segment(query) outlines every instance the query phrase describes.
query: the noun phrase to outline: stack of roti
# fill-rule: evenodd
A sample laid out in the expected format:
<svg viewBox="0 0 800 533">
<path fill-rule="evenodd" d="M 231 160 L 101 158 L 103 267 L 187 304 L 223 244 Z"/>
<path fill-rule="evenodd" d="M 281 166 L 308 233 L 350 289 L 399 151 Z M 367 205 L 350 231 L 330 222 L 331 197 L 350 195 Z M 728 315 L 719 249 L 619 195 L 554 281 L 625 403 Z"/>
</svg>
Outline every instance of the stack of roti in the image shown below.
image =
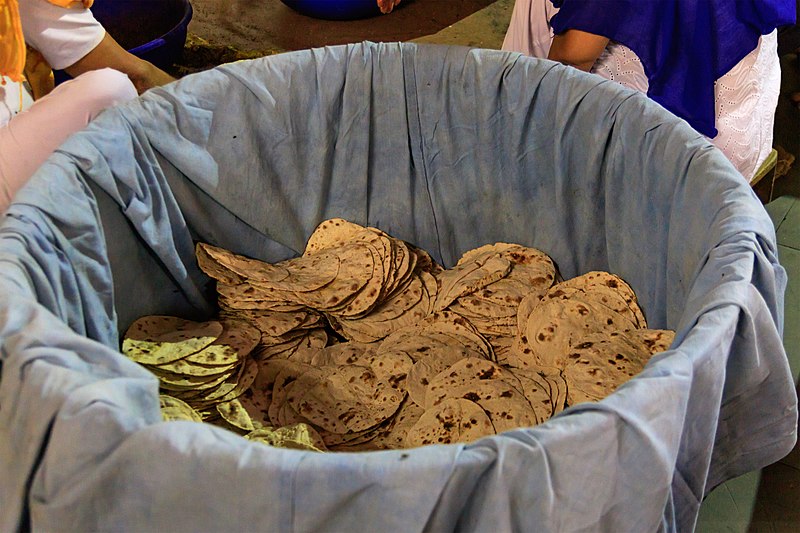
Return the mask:
<svg viewBox="0 0 800 533">
<path fill-rule="evenodd" d="M 325 446 L 321 439 L 314 429 L 305 424 L 296 424 L 284 427 L 275 428 L 268 426 L 254 426 L 251 420 L 249 425 L 244 423 L 248 419 L 248 415 L 239 413 L 241 406 L 234 400 L 236 407 L 232 408 L 231 421 L 223 418 L 215 423 L 241 434 L 247 439 L 272 446 L 312 451 L 325 451 Z M 170 395 L 160 394 L 159 398 L 163 421 L 178 421 L 203 422 L 201 415 L 187 403 Z M 241 426 L 248 426 L 252 429 L 246 429 Z"/>
<path fill-rule="evenodd" d="M 598 401 L 612 392 L 623 383 L 641 371 L 652 356 L 667 349 L 674 339 L 674 331 L 648 329 L 645 318 L 631 287 L 618 276 L 605 272 L 593 271 L 554 285 L 542 297 L 522 300 L 517 317 L 517 335 L 507 360 L 508 365 L 519 368 L 532 368 L 549 372 L 561 372 L 567 382 L 569 393 L 567 399 L 569 406 L 584 401 Z"/>
<path fill-rule="evenodd" d="M 170 398 L 166 406 L 178 413 L 183 412 L 190 413 L 184 406 L 194 411 L 188 418 L 198 417 L 204 421 L 212 421 L 225 417 L 240 396 L 251 387 L 258 372 L 258 362 L 248 356 L 260 341 L 260 332 L 245 322 L 231 320 L 198 322 L 167 316 L 147 316 L 134 321 L 123 336 L 122 351 L 126 356 L 147 368 L 159 379 L 161 391 Z"/>
<path fill-rule="evenodd" d="M 122 351 L 154 372 L 161 381 L 165 418 L 215 422 L 259 442 L 302 449 L 344 451 L 376 450 L 470 441 L 488 435 L 543 423 L 570 405 L 600 400 L 641 371 L 653 354 L 669 349 L 673 332 L 649 329 L 631 286 L 616 275 L 594 271 L 562 282 L 551 258 L 539 250 L 508 242 L 488 245 L 466 252 L 450 270 L 437 265 L 426 252 L 376 229 L 333 218 L 317 226 L 301 256 L 272 264 L 248 258 L 209 244 L 197 244 L 198 266 L 217 283 L 220 320 L 198 323 L 167 317 L 144 317 L 130 327 Z"/>
<path fill-rule="evenodd" d="M 243 398 L 242 403 L 258 424 L 280 427 L 292 424 L 304 423 L 316 428 L 328 450 L 353 451 L 399 448 L 432 443 L 451 443 L 543 422 L 562 409 L 566 399 L 566 385 L 560 374 L 549 377 L 532 371 L 504 368 L 494 362 L 491 345 L 463 318 L 449 311 L 429 315 L 419 324 L 398 330 L 380 343 L 344 342 L 321 349 L 298 352 L 287 360 L 275 359 L 264 361 L 251 397 Z M 467 427 L 451 424 L 445 412 L 450 413 L 455 406 L 464 414 Z"/>
<path fill-rule="evenodd" d="M 268 282 L 261 280 L 282 279 L 289 274 L 284 268 L 247 258 L 213 246 L 200 244 L 196 250 L 199 267 L 217 282 L 218 302 L 220 309 L 220 316 L 244 321 L 261 332 L 261 340 L 256 349 L 260 357 L 278 357 L 287 358 L 295 351 L 304 347 L 324 347 L 328 342 L 328 335 L 322 315 L 301 303 L 293 303 L 285 297 L 287 291 L 273 288 Z"/>
<path fill-rule="evenodd" d="M 366 228 L 337 218 L 321 223 L 310 237 L 302 256 L 273 264 L 253 260 L 207 244 L 198 244 L 197 252 L 199 267 L 217 282 L 221 308 L 227 315 L 248 320 L 266 335 L 264 355 L 288 358 L 296 347 L 322 347 L 328 339 L 321 329 L 323 315 L 327 325 L 348 341 L 373 342 L 381 339 L 396 329 L 415 323 L 431 312 L 438 286 L 434 274 L 439 270 L 428 254 L 375 228 Z"/>
<path fill-rule="evenodd" d="M 652 355 L 666 351 L 674 339 L 674 332 L 667 330 L 633 329 L 612 332 L 607 335 L 594 333 L 585 335 L 572 345 L 563 370 L 563 375 L 569 384 L 568 403 L 572 405 L 583 402 L 599 401 L 615 390 L 618 386 L 632 378 L 642 370 Z"/>
<path fill-rule="evenodd" d="M 468 319 L 493 346 L 499 362 L 505 363 L 517 332 L 517 313 L 522 301 L 538 301 L 556 281 L 557 272 L 551 258 L 539 250 L 515 244 L 499 243 L 487 245 L 465 253 L 454 268 L 444 272 L 441 277 L 444 286 L 450 286 L 454 277 L 458 277 L 456 288 L 461 288 L 456 293 L 450 292 L 437 301 L 437 309 L 447 308 Z M 467 280 L 474 277 L 482 276 L 479 289 L 473 291 Z M 461 276 L 465 272 L 469 272 L 469 276 Z"/>
<path fill-rule="evenodd" d="M 392 422 L 406 397 L 404 381 L 410 362 L 400 357 L 372 352 L 366 345 L 351 342 L 331 346 L 320 350 L 304 360 L 273 360 L 265 363 L 254 391 L 258 404 L 251 409 L 252 416 L 265 425 L 270 424 L 278 427 L 301 423 L 308 424 L 315 428 L 328 449 L 369 441 Z"/>
</svg>

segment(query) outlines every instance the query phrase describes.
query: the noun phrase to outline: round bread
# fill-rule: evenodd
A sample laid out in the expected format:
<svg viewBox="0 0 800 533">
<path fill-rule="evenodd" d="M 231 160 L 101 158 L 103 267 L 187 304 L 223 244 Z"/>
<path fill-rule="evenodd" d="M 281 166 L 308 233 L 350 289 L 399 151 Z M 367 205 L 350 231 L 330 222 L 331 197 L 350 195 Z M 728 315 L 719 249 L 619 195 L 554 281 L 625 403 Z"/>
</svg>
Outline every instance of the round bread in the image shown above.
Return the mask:
<svg viewBox="0 0 800 533">
<path fill-rule="evenodd" d="M 138 363 L 147 365 L 164 364 L 181 359 L 202 349 L 214 342 L 223 333 L 223 326 L 219 321 L 196 322 L 175 317 L 154 315 L 142 317 L 134 321 L 123 336 L 122 351 L 126 356 Z"/>
<path fill-rule="evenodd" d="M 586 401 L 600 401 L 642 370 L 652 355 L 640 336 L 633 336 L 625 332 L 613 332 L 609 334 L 591 334 L 584 337 L 572 347 L 568 355 L 569 364 L 564 368 L 563 372 L 568 388 L 568 404 L 572 405 Z"/>
<path fill-rule="evenodd" d="M 525 324 L 524 333 L 520 338 L 523 354 L 528 347 L 539 366 L 563 368 L 566 363 L 566 358 L 571 346 L 577 339 L 593 333 L 607 333 L 627 329 L 635 329 L 635 325 L 629 319 L 597 301 L 583 298 L 579 290 L 569 298 L 559 299 L 546 297 L 536 306 Z"/>
<path fill-rule="evenodd" d="M 198 412 L 185 402 L 172 396 L 161 394 L 159 398 L 162 417 L 164 421 L 176 421 L 180 420 L 187 421 L 202 422 L 202 419 Z"/>
<path fill-rule="evenodd" d="M 494 434 L 495 430 L 486 412 L 476 403 L 463 399 L 447 399 L 434 407 L 425 411 L 417 422 L 409 430 L 405 438 L 405 446 L 413 447 L 436 444 L 464 443 L 473 441 L 482 437 Z"/>
</svg>

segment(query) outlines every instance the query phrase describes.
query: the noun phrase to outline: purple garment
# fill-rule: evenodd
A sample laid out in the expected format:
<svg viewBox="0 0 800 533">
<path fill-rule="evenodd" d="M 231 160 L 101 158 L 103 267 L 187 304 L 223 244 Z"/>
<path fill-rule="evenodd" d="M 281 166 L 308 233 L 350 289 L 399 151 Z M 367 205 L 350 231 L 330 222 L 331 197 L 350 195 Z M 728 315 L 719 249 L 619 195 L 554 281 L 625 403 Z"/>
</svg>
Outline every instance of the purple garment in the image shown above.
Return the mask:
<svg viewBox="0 0 800 533">
<path fill-rule="evenodd" d="M 795 23 L 795 0 L 551 0 L 560 10 L 551 21 L 555 34 L 559 34 L 569 29 L 576 29 L 603 36 L 627 46 L 640 58 L 649 81 L 648 96 L 676 115 L 686 120 L 700 133 L 713 138 L 717 133 L 715 125 L 714 82 L 732 68 L 757 46 L 759 37 L 772 32 L 777 27 Z"/>
</svg>

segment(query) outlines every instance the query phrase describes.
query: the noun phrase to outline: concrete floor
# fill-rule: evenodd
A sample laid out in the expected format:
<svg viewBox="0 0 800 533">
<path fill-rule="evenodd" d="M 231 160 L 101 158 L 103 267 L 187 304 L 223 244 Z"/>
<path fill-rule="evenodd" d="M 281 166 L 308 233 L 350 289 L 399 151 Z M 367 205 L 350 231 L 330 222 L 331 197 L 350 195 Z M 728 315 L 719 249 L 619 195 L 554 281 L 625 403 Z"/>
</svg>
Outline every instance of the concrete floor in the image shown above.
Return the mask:
<svg viewBox="0 0 800 533">
<path fill-rule="evenodd" d="M 800 110 L 792 105 L 787 96 L 796 91 L 800 91 L 800 61 L 796 54 L 788 54 L 781 57 L 782 75 L 782 89 L 776 113 L 774 133 L 775 137 L 773 144 L 781 146 L 798 158 L 785 178 L 777 182 L 773 195 L 774 199 L 786 195 L 800 198 Z"/>
<path fill-rule="evenodd" d="M 404 0 L 390 15 L 352 21 L 331 21 L 309 18 L 295 12 L 278 0 L 268 0 L 255 4 L 245 4 L 243 0 L 224 2 L 217 0 L 192 0 L 194 15 L 190 24 L 183 60 L 168 71 L 178 76 L 210 68 L 221 63 L 313 47 L 365 41 L 385 42 L 398 41 L 428 42 L 444 44 L 457 44 L 487 48 L 500 48 L 513 6 L 513 0 Z M 146 38 L 138 45 L 153 39 L 154 35 Z M 245 17 L 245 5 L 256 6 L 247 9 Z"/>
<path fill-rule="evenodd" d="M 194 16 L 189 28 L 190 32 L 212 43 L 223 43 L 243 51 L 268 53 L 363 41 L 407 41 L 433 34 L 492 4 L 495 0 L 403 0 L 390 15 L 350 21 L 331 21 L 309 18 L 294 11 L 278 0 L 266 0 L 258 3 L 247 0 L 191 0 L 194 11 Z"/>
<path fill-rule="evenodd" d="M 496 48 L 501 46 L 513 5 L 513 0 L 407 0 L 394 14 L 365 21 L 347 22 L 316 21 L 294 13 L 277 0 L 266 0 L 257 4 L 240 0 L 221 2 L 217 0 L 192 0 L 196 14 L 189 28 L 191 34 L 186 61 L 189 70 L 207 67 L 209 63 L 245 58 L 314 46 L 369 40 L 378 41 L 414 41 Z M 800 530 L 800 449 L 796 449 L 788 457 L 764 469 L 730 481 L 712 492 L 703 504 L 697 532 L 787 532 Z M 774 200 L 766 206 L 777 228 L 780 258 L 789 275 L 789 286 L 786 296 L 785 343 L 795 377 L 800 370 L 800 161 L 776 182 L 772 192 Z M 800 69 L 794 54 L 782 57 L 784 74 L 781 100 L 776 114 L 775 143 L 796 156 L 800 155 L 800 111 L 789 104 L 786 95 L 800 89 Z"/>
</svg>

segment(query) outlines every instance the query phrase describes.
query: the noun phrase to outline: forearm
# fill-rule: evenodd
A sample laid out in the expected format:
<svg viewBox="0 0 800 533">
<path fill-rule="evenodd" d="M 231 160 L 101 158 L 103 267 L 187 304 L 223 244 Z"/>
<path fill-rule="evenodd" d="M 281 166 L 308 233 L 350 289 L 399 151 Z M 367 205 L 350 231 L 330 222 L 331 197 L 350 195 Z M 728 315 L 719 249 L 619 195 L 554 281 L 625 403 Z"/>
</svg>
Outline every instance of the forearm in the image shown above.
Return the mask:
<svg viewBox="0 0 800 533">
<path fill-rule="evenodd" d="M 107 32 L 103 39 L 94 49 L 72 65 L 64 69 L 70 76 L 75 77 L 88 71 L 106 68 L 111 68 L 126 73 L 140 94 L 150 88 L 168 83 L 175 80 L 173 78 L 150 63 L 129 53 L 116 42 Z"/>
<path fill-rule="evenodd" d="M 609 42 L 608 38 L 578 30 L 568 30 L 563 33 L 555 36 L 548 55 L 549 59 L 586 71 L 590 71 L 594 64 L 607 46 Z"/>
</svg>

